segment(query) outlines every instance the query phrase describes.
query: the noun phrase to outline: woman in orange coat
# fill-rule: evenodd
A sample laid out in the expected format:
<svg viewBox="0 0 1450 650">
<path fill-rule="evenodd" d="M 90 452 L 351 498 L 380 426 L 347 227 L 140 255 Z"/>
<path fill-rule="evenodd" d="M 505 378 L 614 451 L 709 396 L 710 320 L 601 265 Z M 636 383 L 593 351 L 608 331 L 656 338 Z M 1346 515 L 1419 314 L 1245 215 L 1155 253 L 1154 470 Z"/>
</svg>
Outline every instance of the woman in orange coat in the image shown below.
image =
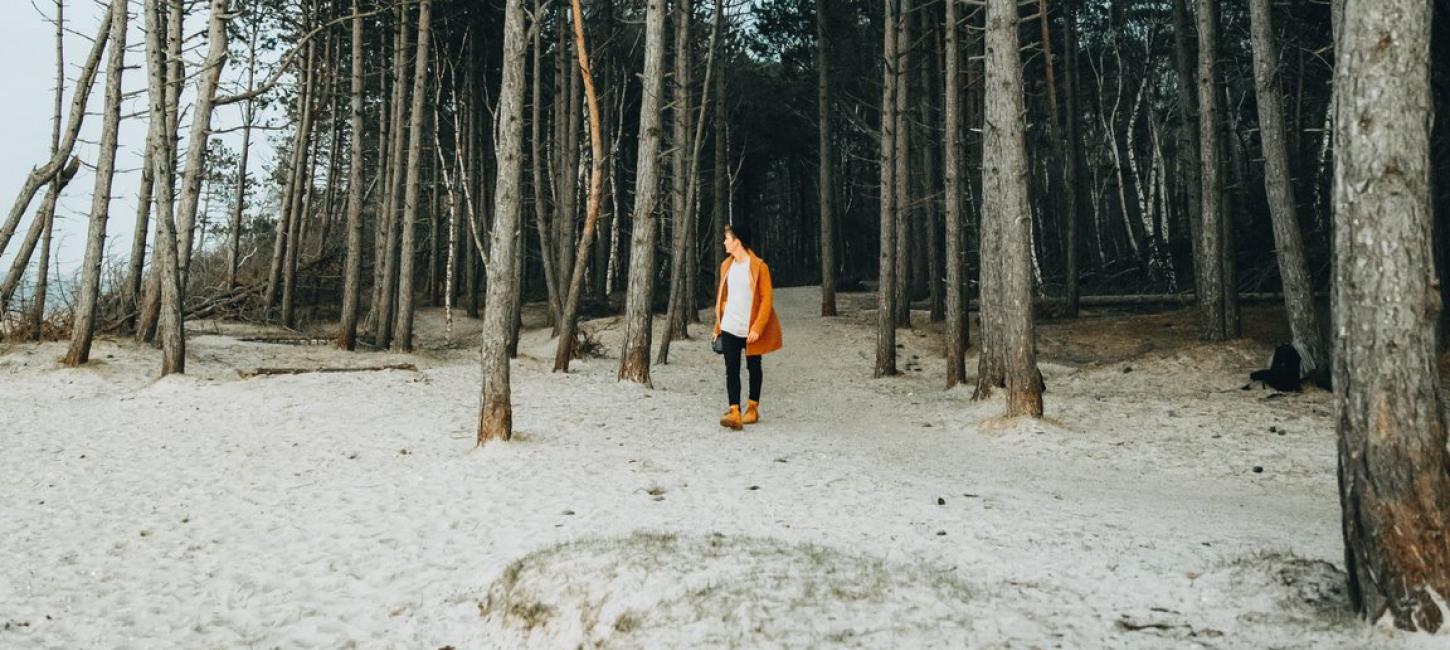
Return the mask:
<svg viewBox="0 0 1450 650">
<path fill-rule="evenodd" d="M 761 356 L 782 348 L 781 325 L 773 307 L 773 287 L 768 266 L 752 250 L 752 240 L 748 225 L 733 225 L 725 227 L 724 245 L 729 256 L 722 264 L 715 313 L 714 338 L 723 344 L 729 409 L 720 420 L 722 426 L 736 430 L 759 420 L 759 401 L 763 378 Z M 749 401 L 747 409 L 741 407 L 740 358 L 742 350 L 745 354 L 749 377 Z"/>
</svg>

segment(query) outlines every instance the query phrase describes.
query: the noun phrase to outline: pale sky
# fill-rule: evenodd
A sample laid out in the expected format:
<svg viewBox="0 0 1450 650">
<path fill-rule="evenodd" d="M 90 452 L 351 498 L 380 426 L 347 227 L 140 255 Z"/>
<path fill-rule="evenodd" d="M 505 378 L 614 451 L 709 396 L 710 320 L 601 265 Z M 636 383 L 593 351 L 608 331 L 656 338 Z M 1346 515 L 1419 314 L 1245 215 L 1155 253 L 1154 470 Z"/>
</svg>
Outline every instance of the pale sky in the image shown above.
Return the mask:
<svg viewBox="0 0 1450 650">
<path fill-rule="evenodd" d="M 29 171 L 50 158 L 54 78 L 54 27 L 47 19 L 55 11 L 52 0 L 0 0 L 0 87 L 6 90 L 0 113 L 0 220 L 8 213 Z M 107 258 L 122 260 L 128 257 L 135 218 L 142 149 L 146 133 L 145 95 L 142 91 L 123 105 L 122 115 L 137 115 L 122 122 L 106 249 Z M 69 276 L 82 262 L 95 177 L 85 166 L 62 196 L 57 213 L 51 268 Z M 66 37 L 67 84 L 66 111 L 70 101 L 69 87 L 91 46 L 89 39 L 98 31 L 105 8 L 96 0 L 67 0 L 66 19 L 68 31 L 81 32 Z M 74 152 L 87 165 L 95 165 L 101 120 L 97 113 L 104 98 L 104 72 L 97 76 L 81 137 Z M 144 90 L 146 82 L 137 2 L 133 2 L 124 88 L 128 94 Z M 254 181 L 273 164 L 273 149 L 266 141 L 267 133 L 254 134 L 250 168 Z M 0 276 L 8 271 L 13 255 L 44 195 L 42 189 L 5 253 L 0 255 Z M 240 105 L 219 108 L 212 124 L 221 130 L 240 123 Z M 241 148 L 239 132 L 217 136 L 235 150 Z M 203 27 L 200 16 L 187 24 L 187 35 L 196 35 Z M 234 78 L 241 66 L 233 64 L 224 78 Z M 212 211 L 219 219 L 224 212 L 216 205 Z"/>
</svg>

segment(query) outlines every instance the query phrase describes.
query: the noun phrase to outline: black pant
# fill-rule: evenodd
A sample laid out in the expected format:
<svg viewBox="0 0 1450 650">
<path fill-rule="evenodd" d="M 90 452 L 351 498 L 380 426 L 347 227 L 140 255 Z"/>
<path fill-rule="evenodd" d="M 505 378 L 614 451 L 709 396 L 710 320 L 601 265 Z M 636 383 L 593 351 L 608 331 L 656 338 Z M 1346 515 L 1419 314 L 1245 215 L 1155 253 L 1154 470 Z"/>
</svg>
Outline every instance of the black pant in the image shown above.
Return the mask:
<svg viewBox="0 0 1450 650">
<path fill-rule="evenodd" d="M 741 390 L 740 375 L 740 357 L 746 346 L 746 339 L 721 331 L 720 338 L 724 345 L 724 357 L 726 368 L 726 385 L 730 405 L 741 405 L 740 394 Z M 763 378 L 760 355 L 746 356 L 746 361 L 749 377 L 749 400 L 759 402 Z"/>
</svg>

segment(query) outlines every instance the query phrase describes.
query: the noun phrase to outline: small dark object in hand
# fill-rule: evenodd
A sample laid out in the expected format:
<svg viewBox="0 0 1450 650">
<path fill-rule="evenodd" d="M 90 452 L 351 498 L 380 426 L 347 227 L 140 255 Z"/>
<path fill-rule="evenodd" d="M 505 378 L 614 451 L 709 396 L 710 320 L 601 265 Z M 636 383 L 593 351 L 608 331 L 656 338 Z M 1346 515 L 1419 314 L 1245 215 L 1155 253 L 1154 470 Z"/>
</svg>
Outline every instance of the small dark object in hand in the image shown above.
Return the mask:
<svg viewBox="0 0 1450 650">
<path fill-rule="evenodd" d="M 710 345 L 713 352 L 717 354 L 724 354 L 724 342 L 720 336 L 716 336 L 711 339 Z"/>
</svg>

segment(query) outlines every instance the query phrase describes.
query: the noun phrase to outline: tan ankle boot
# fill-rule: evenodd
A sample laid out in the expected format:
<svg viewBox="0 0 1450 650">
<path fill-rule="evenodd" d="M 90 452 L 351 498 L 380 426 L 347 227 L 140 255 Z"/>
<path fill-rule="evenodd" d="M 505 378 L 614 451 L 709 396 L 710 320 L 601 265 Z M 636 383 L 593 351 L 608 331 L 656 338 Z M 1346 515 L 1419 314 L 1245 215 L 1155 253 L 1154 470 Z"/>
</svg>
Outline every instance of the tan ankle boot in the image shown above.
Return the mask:
<svg viewBox="0 0 1450 650">
<path fill-rule="evenodd" d="M 751 399 L 746 410 L 742 417 L 743 424 L 753 424 L 759 422 L 759 411 L 758 409 L 759 403 Z"/>
<path fill-rule="evenodd" d="M 727 428 L 734 430 L 739 430 L 743 429 L 743 424 L 740 410 L 737 405 L 732 405 L 726 413 L 721 417 L 720 422 L 721 426 Z"/>
</svg>

